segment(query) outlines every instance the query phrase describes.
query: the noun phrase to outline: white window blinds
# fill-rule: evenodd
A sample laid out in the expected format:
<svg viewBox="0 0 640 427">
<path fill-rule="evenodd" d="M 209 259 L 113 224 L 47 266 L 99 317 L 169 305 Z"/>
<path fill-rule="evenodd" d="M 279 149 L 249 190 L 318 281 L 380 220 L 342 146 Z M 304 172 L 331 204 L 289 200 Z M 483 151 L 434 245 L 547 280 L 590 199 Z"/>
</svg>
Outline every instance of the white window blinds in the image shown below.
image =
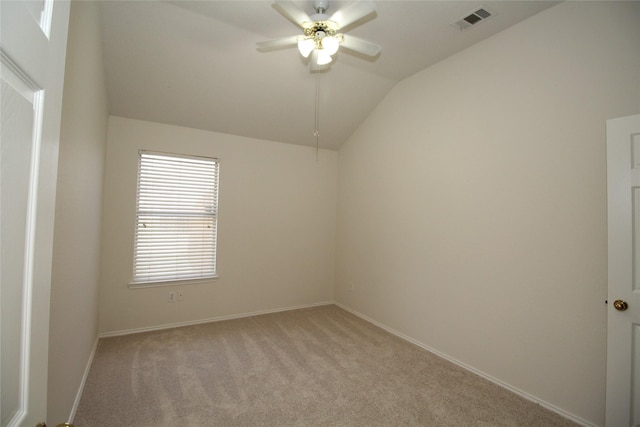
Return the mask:
<svg viewBox="0 0 640 427">
<path fill-rule="evenodd" d="M 218 184 L 219 165 L 217 159 L 140 151 L 139 158 L 137 200 L 137 216 L 135 238 L 133 283 L 142 283 L 209 278 L 216 276 L 216 251 Z"/>
</svg>

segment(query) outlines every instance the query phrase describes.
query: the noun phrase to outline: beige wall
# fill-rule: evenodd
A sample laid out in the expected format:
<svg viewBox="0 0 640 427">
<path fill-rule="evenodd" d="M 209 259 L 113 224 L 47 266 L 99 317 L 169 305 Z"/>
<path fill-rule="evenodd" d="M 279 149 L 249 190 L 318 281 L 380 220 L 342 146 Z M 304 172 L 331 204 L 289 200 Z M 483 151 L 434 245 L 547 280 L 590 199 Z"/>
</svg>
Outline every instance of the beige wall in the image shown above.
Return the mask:
<svg viewBox="0 0 640 427">
<path fill-rule="evenodd" d="M 396 86 L 339 152 L 336 301 L 483 373 L 588 422 L 603 424 L 605 397 L 607 260 L 605 137 L 605 120 L 640 112 L 640 3 L 565 2 L 412 76 Z"/>
<path fill-rule="evenodd" d="M 71 7 L 62 114 L 54 236 L 51 297 L 48 396 L 48 421 L 53 424 L 68 421 L 88 362 L 98 335 L 97 320 L 103 168 L 108 116 L 99 27 L 98 4 L 90 2 L 73 2 Z"/>
<path fill-rule="evenodd" d="M 106 164 L 103 221 L 102 266 L 99 325 L 103 333 L 129 330 L 325 302 L 333 299 L 337 177 L 337 152 L 320 150 L 317 162 L 315 149 L 192 129 L 115 117 L 110 117 Z M 214 281 L 190 285 L 129 289 L 132 270 L 138 149 L 144 149 L 216 157 L 220 159 L 220 184 L 217 259 L 219 278 Z M 168 292 L 178 290 L 184 291 L 184 301 L 168 303 Z"/>
</svg>

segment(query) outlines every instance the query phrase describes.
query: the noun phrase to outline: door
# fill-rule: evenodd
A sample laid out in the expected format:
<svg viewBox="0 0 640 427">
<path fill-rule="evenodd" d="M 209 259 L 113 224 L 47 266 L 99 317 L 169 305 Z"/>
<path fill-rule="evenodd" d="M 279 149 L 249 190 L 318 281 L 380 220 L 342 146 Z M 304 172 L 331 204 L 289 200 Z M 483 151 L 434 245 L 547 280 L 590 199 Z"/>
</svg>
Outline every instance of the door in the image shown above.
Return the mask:
<svg viewBox="0 0 640 427">
<path fill-rule="evenodd" d="M 640 115 L 607 120 L 608 258 L 608 333 L 607 358 L 606 425 L 611 427 L 630 426 L 640 426 Z"/>
<path fill-rule="evenodd" d="M 69 10 L 69 2 L 52 2 L 48 0 L 0 0 L 0 88 L 1 92 L 0 139 L 0 365 L 1 384 L 0 426 L 19 426 L 32 427 L 46 419 L 49 312 L 54 208 L 63 78 Z"/>
</svg>

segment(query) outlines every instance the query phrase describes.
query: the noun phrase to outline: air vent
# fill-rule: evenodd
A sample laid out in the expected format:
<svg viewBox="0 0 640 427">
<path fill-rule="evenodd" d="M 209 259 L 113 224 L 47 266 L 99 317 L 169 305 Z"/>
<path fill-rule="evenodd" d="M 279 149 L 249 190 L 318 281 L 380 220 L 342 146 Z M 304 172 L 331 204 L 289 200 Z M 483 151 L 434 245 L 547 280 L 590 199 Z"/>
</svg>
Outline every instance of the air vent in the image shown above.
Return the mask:
<svg viewBox="0 0 640 427">
<path fill-rule="evenodd" d="M 487 19 L 494 15 L 494 13 L 488 9 L 483 7 L 469 14 L 463 18 L 451 24 L 454 27 L 462 31 L 476 25 L 482 21 Z"/>
</svg>

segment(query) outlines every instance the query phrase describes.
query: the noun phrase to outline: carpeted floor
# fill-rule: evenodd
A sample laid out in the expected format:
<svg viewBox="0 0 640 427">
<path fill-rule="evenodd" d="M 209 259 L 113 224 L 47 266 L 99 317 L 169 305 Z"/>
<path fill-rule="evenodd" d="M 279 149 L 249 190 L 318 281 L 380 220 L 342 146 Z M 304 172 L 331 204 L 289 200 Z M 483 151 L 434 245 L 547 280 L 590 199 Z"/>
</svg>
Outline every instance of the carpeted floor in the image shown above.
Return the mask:
<svg viewBox="0 0 640 427">
<path fill-rule="evenodd" d="M 333 305 L 325 306 L 104 339 L 100 341 L 74 422 L 75 427 L 166 426 L 537 426 L 571 426 L 575 424 L 549 411 L 387 332 Z"/>
</svg>

